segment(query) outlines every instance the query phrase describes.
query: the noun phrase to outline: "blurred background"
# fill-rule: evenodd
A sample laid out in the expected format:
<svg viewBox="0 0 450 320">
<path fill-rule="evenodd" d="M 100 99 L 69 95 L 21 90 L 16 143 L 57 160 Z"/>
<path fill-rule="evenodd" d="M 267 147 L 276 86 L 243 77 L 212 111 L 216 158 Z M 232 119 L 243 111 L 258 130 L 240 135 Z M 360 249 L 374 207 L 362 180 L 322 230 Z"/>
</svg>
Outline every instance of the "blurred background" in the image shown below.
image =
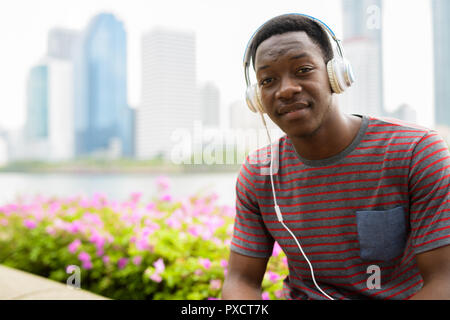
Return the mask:
<svg viewBox="0 0 450 320">
<path fill-rule="evenodd" d="M 68 196 L 101 192 L 120 201 L 136 190 L 145 196 L 155 193 L 155 179 L 163 173 L 172 180 L 172 193 L 180 196 L 204 189 L 214 190 L 223 204 L 234 205 L 235 181 L 239 167 L 248 152 L 267 143 L 259 117 L 248 110 L 244 101 L 245 86 L 242 64 L 244 50 L 253 32 L 267 20 L 279 14 L 294 12 L 309 14 L 322 20 L 342 39 L 345 52 L 355 71 L 357 83 L 340 98 L 343 112 L 397 118 L 435 129 L 449 142 L 450 134 L 450 0 L 356 0 L 200 1 L 154 1 L 132 0 L 127 1 L 19 0 L 0 3 L 0 28 L 2 43 L 0 71 L 0 203 L 11 201 L 20 195 L 38 194 Z M 271 130 L 281 135 L 272 123 Z"/>
</svg>

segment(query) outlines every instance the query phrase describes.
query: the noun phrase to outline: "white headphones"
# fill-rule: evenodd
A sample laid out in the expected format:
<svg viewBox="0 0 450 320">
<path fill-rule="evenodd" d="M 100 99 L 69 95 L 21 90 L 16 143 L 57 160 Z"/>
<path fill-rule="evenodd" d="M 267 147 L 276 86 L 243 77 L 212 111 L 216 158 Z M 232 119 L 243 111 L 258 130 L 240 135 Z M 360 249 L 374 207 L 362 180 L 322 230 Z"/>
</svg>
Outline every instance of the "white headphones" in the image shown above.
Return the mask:
<svg viewBox="0 0 450 320">
<path fill-rule="evenodd" d="M 256 112 L 265 113 L 260 98 L 259 88 L 257 84 L 251 84 L 249 73 L 250 62 L 252 57 L 250 56 L 251 49 L 255 35 L 269 22 L 276 18 L 292 15 L 297 15 L 305 17 L 317 23 L 329 36 L 337 44 L 336 49 L 333 49 L 333 59 L 327 63 L 327 70 L 329 81 L 332 91 L 337 94 L 342 93 L 353 84 L 355 80 L 351 65 L 347 59 L 345 59 L 341 42 L 335 35 L 333 31 L 324 23 L 318 19 L 308 15 L 296 13 L 289 13 L 273 18 L 265 23 L 256 30 L 249 41 L 246 48 L 243 61 L 246 85 L 247 85 L 246 94 L 246 101 L 249 108 L 252 112 Z"/>
</svg>

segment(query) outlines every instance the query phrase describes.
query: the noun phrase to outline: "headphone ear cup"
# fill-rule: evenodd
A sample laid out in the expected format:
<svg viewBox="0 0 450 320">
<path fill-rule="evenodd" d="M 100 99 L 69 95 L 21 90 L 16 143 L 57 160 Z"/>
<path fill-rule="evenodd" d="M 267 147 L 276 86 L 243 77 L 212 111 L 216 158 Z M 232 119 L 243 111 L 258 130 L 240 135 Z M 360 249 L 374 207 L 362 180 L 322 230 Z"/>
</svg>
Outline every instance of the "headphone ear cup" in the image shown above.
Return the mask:
<svg viewBox="0 0 450 320">
<path fill-rule="evenodd" d="M 334 58 L 328 62 L 327 67 L 327 71 L 331 88 L 334 93 L 338 94 L 342 93 L 354 83 L 354 77 L 351 65 L 346 59 Z"/>
<path fill-rule="evenodd" d="M 342 93 L 343 91 L 340 86 L 336 72 L 335 63 L 336 65 L 336 61 L 334 58 L 327 63 L 327 71 L 330 85 L 332 89 L 332 92 L 338 94 Z"/>
<path fill-rule="evenodd" d="M 261 113 L 265 113 L 260 99 L 260 94 L 258 88 L 258 87 L 255 83 L 247 88 L 246 95 L 246 99 L 247 105 L 252 112 L 256 113 L 261 112 Z"/>
<path fill-rule="evenodd" d="M 258 111 L 256 103 L 255 90 L 254 85 L 250 85 L 252 86 L 248 86 L 246 92 L 246 99 L 247 105 L 252 112 L 257 113 Z"/>
</svg>

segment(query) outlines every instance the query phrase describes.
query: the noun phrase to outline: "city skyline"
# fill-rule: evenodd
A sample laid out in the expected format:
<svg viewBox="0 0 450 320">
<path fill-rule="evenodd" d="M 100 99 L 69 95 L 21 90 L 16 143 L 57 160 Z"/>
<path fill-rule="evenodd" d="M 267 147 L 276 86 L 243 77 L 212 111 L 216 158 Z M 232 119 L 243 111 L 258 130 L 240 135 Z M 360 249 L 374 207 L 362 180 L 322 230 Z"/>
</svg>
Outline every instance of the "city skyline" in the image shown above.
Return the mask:
<svg viewBox="0 0 450 320">
<path fill-rule="evenodd" d="M 202 119 L 198 95 L 196 61 L 196 36 L 194 32 L 178 31 L 159 27 L 151 30 L 142 37 L 142 98 L 141 105 L 137 111 L 136 124 L 136 158 L 141 159 L 146 159 L 158 156 L 168 158 L 173 147 L 172 134 L 178 128 L 192 129 L 194 120 Z"/>
<path fill-rule="evenodd" d="M 70 29 L 79 29 L 81 20 L 91 18 L 86 12 L 111 11 L 117 12 L 118 18 L 124 22 L 127 33 L 130 37 L 131 48 L 128 60 L 129 64 L 128 77 L 129 90 L 127 95 L 129 104 L 136 108 L 140 103 L 141 87 L 139 73 L 141 69 L 136 42 L 139 42 L 144 30 L 149 30 L 155 24 L 174 25 L 196 31 L 197 36 L 198 54 L 198 82 L 212 81 L 218 86 L 221 94 L 221 120 L 226 116 L 228 107 L 233 101 L 243 98 L 245 90 L 241 62 L 243 50 L 251 34 L 259 25 L 272 16 L 287 12 L 301 11 L 322 18 L 342 39 L 341 7 L 339 1 L 323 1 L 303 2 L 300 11 L 295 1 L 282 1 L 275 11 L 268 2 L 261 2 L 259 8 L 251 18 L 246 15 L 246 9 L 252 5 L 245 4 L 243 10 L 238 10 L 230 4 L 217 3 L 195 2 L 189 6 L 180 3 L 180 8 L 193 15 L 202 10 L 212 15 L 201 14 L 195 19 L 184 16 L 178 10 L 170 15 L 164 14 L 171 12 L 164 6 L 152 6 L 139 2 L 128 8 L 119 1 L 112 2 L 98 1 L 93 2 L 88 11 L 83 5 L 72 13 L 61 11 L 62 4 L 51 1 L 43 1 L 38 8 L 42 13 L 41 18 L 33 17 L 29 26 L 37 25 L 33 30 L 24 31 L 16 30 L 17 34 L 7 34 L 6 40 L 13 40 L 12 45 L 27 39 L 31 47 L 36 48 L 37 39 L 30 39 L 35 29 L 40 29 L 44 17 L 54 17 L 49 19 L 47 31 L 56 25 Z M 391 89 L 386 98 L 386 108 L 392 110 L 404 102 L 418 109 L 418 118 L 426 125 L 432 121 L 429 109 L 432 96 L 431 87 L 422 87 L 418 90 L 417 84 L 411 83 L 407 72 L 412 73 L 406 66 L 410 60 L 419 59 L 425 62 L 425 70 L 432 64 L 431 51 L 426 45 L 420 50 L 408 50 L 414 47 L 414 41 L 407 42 L 403 47 L 413 58 L 407 56 L 399 62 L 400 53 L 396 53 L 392 44 L 395 36 L 407 29 L 405 40 L 411 38 L 409 34 L 414 34 L 416 38 L 429 38 L 429 4 L 427 0 L 416 2 L 399 1 L 395 4 L 387 2 L 384 9 L 383 26 L 391 31 L 383 42 L 388 43 L 384 54 L 386 63 L 385 85 Z M 9 84 L 12 89 L 0 96 L 6 103 L 0 109 L 1 119 L 0 126 L 9 127 L 16 127 L 24 122 L 24 101 L 20 94 L 24 97 L 24 86 L 19 79 L 22 66 L 16 68 L 18 72 L 10 73 Z M 234 12 L 233 21 L 237 20 L 236 26 L 225 24 L 226 17 L 214 14 L 221 10 L 225 13 Z M 393 18 L 402 8 L 408 8 L 409 17 L 406 18 L 404 25 Z M 422 32 L 416 32 L 412 23 L 415 17 L 422 16 L 424 11 L 426 16 L 422 19 L 425 26 L 421 28 Z M 138 7 L 154 9 L 145 20 L 145 13 L 136 14 Z M 425 83 L 431 83 L 432 72 L 425 72 Z M 25 52 L 21 52 L 9 63 L 13 64 L 21 56 L 25 57 Z M 39 57 L 38 50 L 32 50 L 36 61 Z M 2 23 L 11 23 L 11 19 L 5 19 Z M 46 45 L 46 41 L 40 36 L 42 45 Z M 5 87 L 6 81 L 3 77 L 0 81 Z M 16 107 L 7 109 L 5 105 L 15 105 Z M 394 64 L 399 72 L 392 72 Z M 73 4 L 69 1 L 65 1 L 65 6 Z M 30 10 L 35 5 L 29 4 Z M 26 13 L 24 18 L 31 18 Z M 221 25 L 227 26 L 228 32 Z M 216 59 L 218 63 L 212 67 Z M 14 6 L 8 6 L 15 11 Z M 214 10 L 215 4 L 219 8 Z"/>
<path fill-rule="evenodd" d="M 93 17 L 83 32 L 76 50 L 74 61 L 74 96 L 75 148 L 75 155 L 87 155 L 103 150 L 104 153 L 115 147 L 117 153 L 123 156 L 133 156 L 134 143 L 131 138 L 135 129 L 131 127 L 132 119 L 132 113 L 128 106 L 127 91 L 127 36 L 123 22 L 111 14 L 102 13 Z"/>
<path fill-rule="evenodd" d="M 450 1 L 442 0 L 433 0 L 433 14 L 434 18 L 433 31 L 434 39 L 433 43 L 434 47 L 434 78 L 435 88 L 434 92 L 435 96 L 435 121 L 437 126 L 443 126 L 450 127 L 450 111 L 449 107 L 450 95 L 449 87 L 450 79 L 450 69 L 448 65 L 448 61 L 450 56 Z"/>
<path fill-rule="evenodd" d="M 343 110 L 348 113 L 357 113 L 368 114 L 372 116 L 387 116 L 384 106 L 383 69 L 383 61 L 382 22 L 380 18 L 383 12 L 382 0 L 342 0 L 343 5 L 344 27 L 342 40 L 346 57 L 351 63 L 356 80 L 353 86 L 340 97 L 340 105 Z"/>
</svg>

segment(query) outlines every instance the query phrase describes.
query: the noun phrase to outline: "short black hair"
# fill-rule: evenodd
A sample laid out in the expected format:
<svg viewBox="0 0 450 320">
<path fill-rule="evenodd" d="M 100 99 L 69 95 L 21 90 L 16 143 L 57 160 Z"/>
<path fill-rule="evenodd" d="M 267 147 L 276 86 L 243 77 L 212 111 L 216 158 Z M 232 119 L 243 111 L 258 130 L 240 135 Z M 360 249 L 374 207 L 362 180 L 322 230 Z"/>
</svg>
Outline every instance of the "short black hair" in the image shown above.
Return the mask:
<svg viewBox="0 0 450 320">
<path fill-rule="evenodd" d="M 333 58 L 333 51 L 328 34 L 319 24 L 312 19 L 300 14 L 287 14 L 279 16 L 273 18 L 264 24 L 257 32 L 253 38 L 252 42 L 250 45 L 250 53 L 252 60 L 254 70 L 255 68 L 255 57 L 257 49 L 261 43 L 272 36 L 295 31 L 304 31 L 310 37 L 313 42 L 319 46 L 323 54 L 324 61 L 327 63 Z"/>
</svg>

